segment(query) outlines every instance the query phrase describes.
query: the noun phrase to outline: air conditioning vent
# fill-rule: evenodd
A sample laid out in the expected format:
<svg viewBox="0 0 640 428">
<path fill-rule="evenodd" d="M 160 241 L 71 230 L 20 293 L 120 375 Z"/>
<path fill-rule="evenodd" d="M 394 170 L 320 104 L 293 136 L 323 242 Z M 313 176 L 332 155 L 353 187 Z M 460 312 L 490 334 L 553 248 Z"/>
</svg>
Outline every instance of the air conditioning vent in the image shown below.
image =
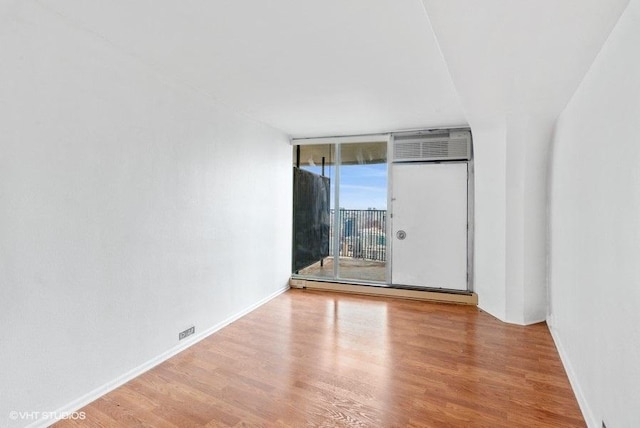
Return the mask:
<svg viewBox="0 0 640 428">
<path fill-rule="evenodd" d="M 423 134 L 419 133 L 411 134 L 394 135 L 394 162 L 465 160 L 470 160 L 470 147 L 471 139 L 469 131 L 453 131 L 445 133 L 441 132 L 429 134 Z"/>
</svg>

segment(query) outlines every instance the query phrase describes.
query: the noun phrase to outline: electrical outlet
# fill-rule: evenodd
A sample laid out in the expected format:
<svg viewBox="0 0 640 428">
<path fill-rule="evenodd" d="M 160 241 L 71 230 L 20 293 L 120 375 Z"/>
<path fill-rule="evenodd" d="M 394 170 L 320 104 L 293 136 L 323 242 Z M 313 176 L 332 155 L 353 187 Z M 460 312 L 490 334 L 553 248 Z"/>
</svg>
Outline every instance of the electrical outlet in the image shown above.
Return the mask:
<svg viewBox="0 0 640 428">
<path fill-rule="evenodd" d="M 195 327 L 193 326 L 179 333 L 179 340 L 181 340 L 195 333 Z"/>
</svg>

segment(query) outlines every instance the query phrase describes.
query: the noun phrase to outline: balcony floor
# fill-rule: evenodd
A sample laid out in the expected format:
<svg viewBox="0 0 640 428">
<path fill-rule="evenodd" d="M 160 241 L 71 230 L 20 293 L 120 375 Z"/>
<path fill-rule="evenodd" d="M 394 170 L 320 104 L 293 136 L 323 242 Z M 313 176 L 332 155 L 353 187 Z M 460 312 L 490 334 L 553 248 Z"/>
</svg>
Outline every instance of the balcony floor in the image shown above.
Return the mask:
<svg viewBox="0 0 640 428">
<path fill-rule="evenodd" d="M 386 282 L 386 262 L 382 261 L 376 261 L 346 257 L 339 258 L 340 266 L 340 279 L 344 279 L 379 282 Z M 325 261 L 322 267 L 319 262 L 299 271 L 299 275 L 317 278 L 329 278 L 334 279 L 334 270 L 333 257 L 329 257 L 323 260 Z"/>
</svg>

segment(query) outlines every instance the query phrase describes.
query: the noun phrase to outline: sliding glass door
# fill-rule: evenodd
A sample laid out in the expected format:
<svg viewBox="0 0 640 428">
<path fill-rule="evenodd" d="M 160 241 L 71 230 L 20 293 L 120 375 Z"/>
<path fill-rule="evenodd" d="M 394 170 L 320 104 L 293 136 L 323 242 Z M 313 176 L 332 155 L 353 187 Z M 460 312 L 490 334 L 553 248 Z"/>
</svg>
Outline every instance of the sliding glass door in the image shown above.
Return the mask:
<svg viewBox="0 0 640 428">
<path fill-rule="evenodd" d="M 294 168 L 317 175 L 318 186 L 302 191 L 307 193 L 294 200 L 294 218 L 309 219 L 305 228 L 294 228 L 294 273 L 305 277 L 360 282 L 387 283 L 387 190 L 388 184 L 387 141 L 373 142 L 302 145 L 294 147 Z M 315 224 L 313 218 L 322 219 L 326 213 L 329 221 L 328 243 L 324 243 L 315 231 L 323 229 L 321 224 Z M 323 186 L 330 189 L 330 200 L 326 206 L 316 201 L 326 193 L 321 190 Z M 296 254 L 299 261 L 310 254 L 318 254 L 317 259 L 306 257 L 306 262 L 295 264 Z M 324 257 L 325 244 L 328 255 Z M 323 179 L 329 183 L 321 184 Z"/>
</svg>

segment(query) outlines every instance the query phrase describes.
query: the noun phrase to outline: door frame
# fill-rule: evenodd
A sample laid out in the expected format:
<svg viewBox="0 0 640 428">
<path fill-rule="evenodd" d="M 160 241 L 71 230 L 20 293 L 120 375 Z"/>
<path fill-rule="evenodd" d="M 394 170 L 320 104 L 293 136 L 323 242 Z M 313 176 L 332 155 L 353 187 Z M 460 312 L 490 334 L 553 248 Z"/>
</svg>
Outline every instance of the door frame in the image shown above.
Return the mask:
<svg viewBox="0 0 640 428">
<path fill-rule="evenodd" d="M 393 232 L 393 212 L 392 195 L 394 176 L 394 136 L 406 131 L 373 134 L 365 134 L 346 136 L 300 138 L 290 138 L 291 146 L 314 144 L 331 144 L 336 145 L 352 143 L 364 143 L 374 141 L 387 142 L 387 199 L 386 246 L 387 255 L 386 266 L 386 280 L 384 284 L 361 281 L 357 282 L 340 279 L 334 270 L 334 279 L 327 279 L 328 282 L 351 282 L 374 286 L 400 287 L 392 284 L 392 276 Z M 457 127 L 449 127 L 431 128 L 423 132 L 427 133 L 446 130 L 453 131 L 469 131 L 470 140 L 470 153 L 467 162 L 467 211 L 467 291 L 462 293 L 473 293 L 475 286 L 475 253 L 474 248 L 475 242 L 474 238 L 475 232 L 475 176 L 473 136 L 468 126 L 461 126 Z M 339 186 L 339 172 L 336 170 L 336 186 Z M 336 248 L 334 244 L 334 252 Z"/>
<path fill-rule="evenodd" d="M 333 233 L 329 240 L 333 242 L 333 251 L 330 255 L 333 259 L 333 278 L 322 278 L 322 281 L 342 283 L 349 283 L 387 287 L 391 285 L 390 270 L 390 257 L 388 233 L 390 225 L 389 206 L 389 177 L 391 166 L 389 155 L 392 142 L 391 133 L 382 133 L 380 134 L 367 134 L 348 136 L 297 138 L 290 138 L 291 147 L 309 145 L 332 145 L 334 149 L 334 182 L 335 190 L 331 198 L 334 204 L 334 224 Z M 342 146 L 350 144 L 385 143 L 387 148 L 387 214 L 385 232 L 385 249 L 386 253 L 385 270 L 385 281 L 378 281 L 360 280 L 340 277 L 340 248 L 340 227 L 341 223 L 340 196 L 339 188 L 341 183 L 340 170 L 342 166 Z"/>
</svg>

